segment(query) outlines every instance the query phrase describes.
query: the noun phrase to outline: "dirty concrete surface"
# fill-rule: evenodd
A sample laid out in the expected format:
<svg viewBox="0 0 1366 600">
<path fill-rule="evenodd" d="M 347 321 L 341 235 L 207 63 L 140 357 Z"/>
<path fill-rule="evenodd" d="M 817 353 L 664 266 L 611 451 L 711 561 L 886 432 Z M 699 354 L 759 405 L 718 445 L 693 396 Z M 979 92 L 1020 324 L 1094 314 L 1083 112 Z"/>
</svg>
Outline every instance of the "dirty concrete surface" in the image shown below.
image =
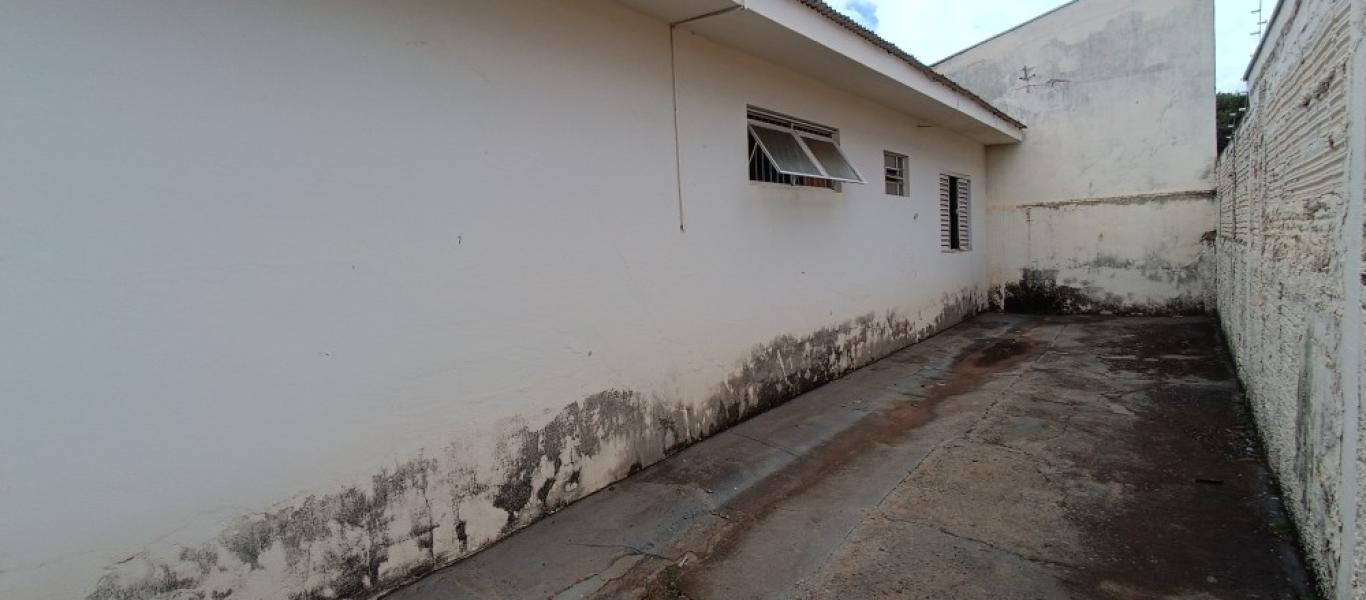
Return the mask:
<svg viewBox="0 0 1366 600">
<path fill-rule="evenodd" d="M 400 600 L 480 598 L 1238 598 L 1307 598 L 1313 590 L 1270 478 L 1216 325 L 1203 318 L 1054 317 L 995 314 L 981 316 L 721 433 L 541 521 L 487 550 L 388 596 Z"/>
</svg>

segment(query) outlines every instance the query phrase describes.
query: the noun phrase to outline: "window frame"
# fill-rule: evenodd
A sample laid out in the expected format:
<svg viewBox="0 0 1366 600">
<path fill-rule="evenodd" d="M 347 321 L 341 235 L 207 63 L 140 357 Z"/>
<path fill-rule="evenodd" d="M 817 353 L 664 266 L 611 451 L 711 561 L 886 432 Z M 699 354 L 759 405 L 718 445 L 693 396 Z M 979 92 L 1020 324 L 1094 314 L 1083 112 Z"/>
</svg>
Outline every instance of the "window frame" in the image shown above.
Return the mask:
<svg viewBox="0 0 1366 600">
<path fill-rule="evenodd" d="M 757 108 L 749 105 L 746 115 L 747 132 L 754 140 L 756 145 L 776 171 L 784 176 L 823 180 L 830 182 L 830 189 L 838 189 L 839 183 L 848 183 L 867 184 L 866 180 L 854 163 L 844 151 L 839 142 L 838 130 Z M 806 159 L 816 168 L 816 174 L 786 169 L 775 160 L 773 154 L 754 128 L 761 128 L 788 134 L 794 140 Z M 807 139 L 828 143 L 837 155 L 854 174 L 854 178 L 831 175 L 823 162 L 807 144 Z"/>
<path fill-rule="evenodd" d="M 784 175 L 795 177 L 813 177 L 823 179 L 828 179 L 821 164 L 801 140 L 795 130 L 791 128 L 786 128 L 765 122 L 752 119 L 748 119 L 748 127 L 755 140 L 757 146 L 778 172 Z M 756 127 L 785 133 L 794 138 L 798 149 L 802 151 L 806 158 L 816 169 L 816 173 L 810 173 L 785 169 L 774 157 L 762 138 L 754 129 Z"/>
<path fill-rule="evenodd" d="M 884 191 L 887 195 L 899 197 L 909 197 L 910 193 L 908 173 L 909 169 L 909 156 L 890 151 L 884 149 Z M 898 186 L 898 192 L 892 192 L 889 187 L 894 183 Z M 894 162 L 898 166 L 887 166 L 888 160 Z M 900 174 L 894 177 L 891 173 L 894 169 Z"/>
<path fill-rule="evenodd" d="M 862 184 L 866 183 L 858 169 L 844 152 L 836 138 L 813 135 L 799 130 L 794 130 L 794 134 L 810 156 L 816 159 L 815 164 L 826 174 L 824 178 L 833 181 Z M 838 156 L 849 168 L 854 174 L 854 178 L 831 175 L 823 161 L 816 157 L 816 153 L 806 143 L 807 139 L 814 140 L 830 144 Z"/>
<path fill-rule="evenodd" d="M 838 193 L 842 193 L 842 183 L 817 177 L 797 176 L 788 175 L 779 172 L 760 147 L 753 132 L 747 129 L 747 165 L 748 177 L 750 185 L 775 186 L 780 186 L 784 188 L 797 188 L 818 189 Z"/>
</svg>

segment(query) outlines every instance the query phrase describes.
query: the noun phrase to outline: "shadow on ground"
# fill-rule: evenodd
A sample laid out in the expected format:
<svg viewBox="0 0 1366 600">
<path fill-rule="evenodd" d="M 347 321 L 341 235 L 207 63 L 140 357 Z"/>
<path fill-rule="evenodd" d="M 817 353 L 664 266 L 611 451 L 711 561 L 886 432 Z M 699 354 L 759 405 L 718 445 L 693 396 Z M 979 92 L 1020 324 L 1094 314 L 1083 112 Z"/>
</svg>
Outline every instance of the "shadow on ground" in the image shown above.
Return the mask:
<svg viewBox="0 0 1366 600">
<path fill-rule="evenodd" d="M 530 527 L 517 535 L 388 597 L 406 600 L 473 598 L 1230 598 L 1303 598 L 1313 589 L 1293 541 L 1217 328 L 1202 318 L 1130 318 L 985 315 L 896 354 L 722 433 Z"/>
</svg>

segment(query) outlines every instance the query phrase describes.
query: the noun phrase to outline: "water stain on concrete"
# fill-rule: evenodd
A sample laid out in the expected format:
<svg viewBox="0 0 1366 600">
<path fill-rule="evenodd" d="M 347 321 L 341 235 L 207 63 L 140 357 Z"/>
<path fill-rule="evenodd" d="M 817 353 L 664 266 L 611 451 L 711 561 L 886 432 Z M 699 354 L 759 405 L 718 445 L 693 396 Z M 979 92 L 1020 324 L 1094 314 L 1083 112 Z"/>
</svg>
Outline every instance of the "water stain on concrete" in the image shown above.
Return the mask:
<svg viewBox="0 0 1366 600">
<path fill-rule="evenodd" d="M 1079 572 L 1079 583 L 1123 597 L 1189 597 L 1193 590 L 1212 589 L 1277 592 L 1267 597 L 1312 597 L 1313 584 L 1294 538 L 1276 533 L 1289 523 L 1257 437 L 1249 406 L 1239 390 L 1214 322 L 1175 321 L 1117 322 L 1113 328 L 1126 334 L 1093 339 L 1102 356 L 1132 356 L 1132 361 L 1105 361 L 1118 377 L 1132 377 L 1152 382 L 1125 396 L 1125 406 L 1134 414 L 1119 420 L 1131 427 L 1131 432 L 1110 437 L 1107 452 L 1075 453 L 1075 467 L 1102 479 L 1108 477 L 1125 491 L 1114 504 L 1076 511 L 1071 517 L 1091 539 L 1122 539 L 1124 545 L 1092 544 L 1086 570 Z M 1191 369 L 1192 363 L 1206 363 L 1211 367 Z"/>
<path fill-rule="evenodd" d="M 698 558 L 710 562 L 724 561 L 738 546 L 747 532 L 783 503 L 811 488 L 814 483 L 860 458 L 881 444 L 893 443 L 915 434 L 915 430 L 934 419 L 940 403 L 980 387 L 992 374 L 1029 360 L 1040 351 L 1036 342 L 1026 335 L 1033 326 L 1010 331 L 1005 337 L 980 341 L 963 350 L 953 361 L 947 380 L 933 388 L 926 397 L 915 402 L 901 403 L 887 410 L 871 414 L 774 475 L 769 477 L 727 503 L 726 512 L 733 517 L 716 524 L 705 537 L 710 538 L 710 551 L 696 554 Z M 679 471 L 677 477 L 667 464 L 652 473 L 652 481 L 685 485 L 691 483 L 687 469 Z"/>
<path fill-rule="evenodd" d="M 1212 322 L 1187 318 L 1043 317 L 988 315 L 875 363 L 642 472 L 471 559 L 397 594 L 400 598 L 557 597 L 633 598 L 648 593 L 697 598 L 1005 598 L 1307 597 L 1312 586 L 1296 556 L 1283 513 Z M 1200 363 L 1222 363 L 1219 369 L 1190 367 Z"/>
</svg>

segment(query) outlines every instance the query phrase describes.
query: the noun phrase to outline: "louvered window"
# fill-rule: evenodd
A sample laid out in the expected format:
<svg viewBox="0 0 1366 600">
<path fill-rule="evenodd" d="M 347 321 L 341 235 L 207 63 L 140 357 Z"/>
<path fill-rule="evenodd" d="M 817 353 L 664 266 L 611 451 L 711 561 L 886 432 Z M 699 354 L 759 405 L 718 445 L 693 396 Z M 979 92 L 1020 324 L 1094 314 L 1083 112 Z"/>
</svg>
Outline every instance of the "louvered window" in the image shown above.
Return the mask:
<svg viewBox="0 0 1366 600">
<path fill-rule="evenodd" d="M 839 182 L 863 183 L 863 179 L 839 147 L 837 130 L 752 108 L 747 113 L 749 180 L 800 186 L 839 189 Z"/>
<path fill-rule="evenodd" d="M 965 177 L 941 173 L 939 183 L 940 205 L 940 226 L 941 247 L 946 251 L 967 251 L 971 249 L 971 195 L 970 180 Z"/>
</svg>

